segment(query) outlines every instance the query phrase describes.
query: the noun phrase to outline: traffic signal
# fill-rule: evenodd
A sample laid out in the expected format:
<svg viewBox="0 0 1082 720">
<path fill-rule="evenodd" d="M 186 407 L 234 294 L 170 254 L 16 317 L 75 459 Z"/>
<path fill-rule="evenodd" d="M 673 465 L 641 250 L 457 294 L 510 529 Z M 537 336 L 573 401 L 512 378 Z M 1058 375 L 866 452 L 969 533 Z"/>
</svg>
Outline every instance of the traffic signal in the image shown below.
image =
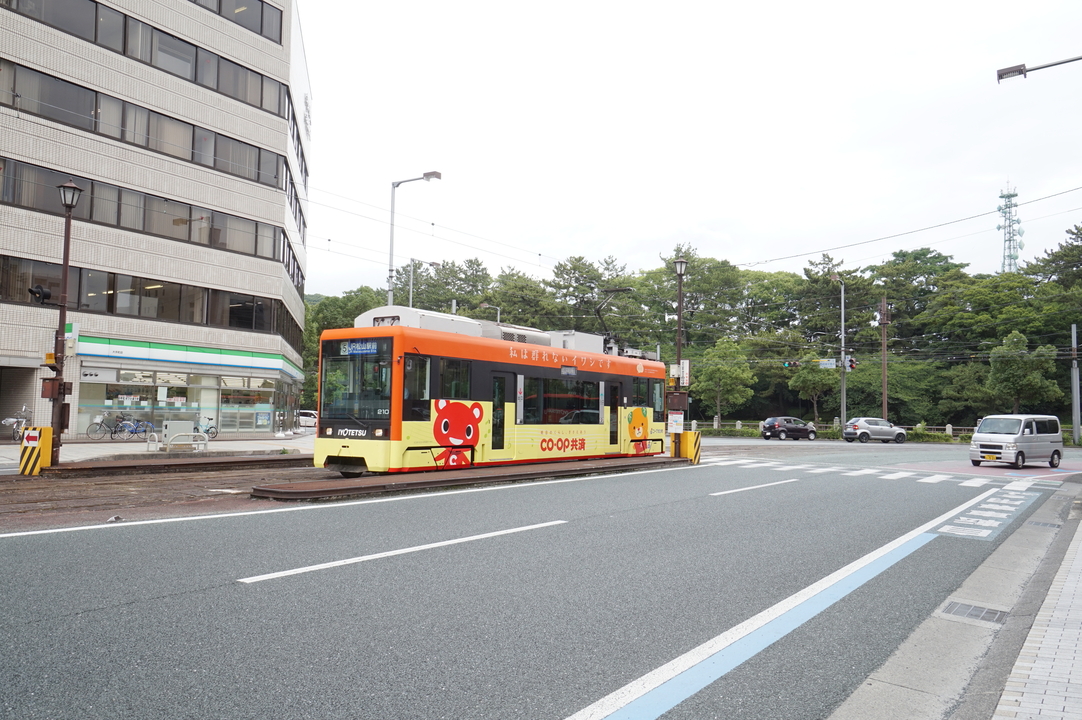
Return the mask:
<svg viewBox="0 0 1082 720">
<path fill-rule="evenodd" d="M 792 364 L 788 361 L 783 361 L 783 367 L 790 367 L 791 365 Z"/>
<path fill-rule="evenodd" d="M 855 370 L 856 366 L 858 364 L 856 360 L 853 356 L 849 356 L 848 361 L 848 370 L 851 371 Z"/>
<path fill-rule="evenodd" d="M 39 304 L 44 305 L 51 297 L 51 291 L 39 284 L 28 290 L 34 301 L 38 302 Z"/>
</svg>

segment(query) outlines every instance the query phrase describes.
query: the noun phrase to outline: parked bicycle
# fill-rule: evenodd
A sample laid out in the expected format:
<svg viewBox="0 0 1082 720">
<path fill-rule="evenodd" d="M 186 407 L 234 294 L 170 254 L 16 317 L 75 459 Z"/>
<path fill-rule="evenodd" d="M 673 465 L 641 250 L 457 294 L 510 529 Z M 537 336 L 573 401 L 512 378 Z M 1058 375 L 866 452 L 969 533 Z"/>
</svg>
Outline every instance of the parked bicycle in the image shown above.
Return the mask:
<svg viewBox="0 0 1082 720">
<path fill-rule="evenodd" d="M 198 422 L 194 424 L 193 431 L 197 433 L 205 433 L 210 440 L 217 436 L 218 430 L 216 426 L 213 422 L 213 417 L 203 417 L 207 422 L 201 426 Z"/>
<path fill-rule="evenodd" d="M 86 434 L 91 440 L 101 440 L 107 435 L 113 440 L 128 440 L 135 436 L 145 440 L 148 433 L 156 432 L 153 424 L 147 421 L 139 420 L 128 414 L 119 413 L 114 416 L 98 415 L 87 429 Z"/>
<path fill-rule="evenodd" d="M 12 438 L 14 441 L 21 442 L 24 429 L 32 424 L 32 411 L 24 404 L 21 410 L 11 417 L 3 419 L 0 423 L 5 426 L 11 426 L 12 430 Z"/>
</svg>

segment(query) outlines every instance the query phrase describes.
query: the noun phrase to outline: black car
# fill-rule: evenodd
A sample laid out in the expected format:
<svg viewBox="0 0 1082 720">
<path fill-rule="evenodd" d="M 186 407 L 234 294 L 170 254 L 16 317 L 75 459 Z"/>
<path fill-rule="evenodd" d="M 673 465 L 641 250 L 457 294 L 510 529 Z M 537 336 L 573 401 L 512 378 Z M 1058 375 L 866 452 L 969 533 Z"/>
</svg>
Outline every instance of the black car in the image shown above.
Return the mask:
<svg viewBox="0 0 1082 720">
<path fill-rule="evenodd" d="M 791 437 L 795 440 L 804 437 L 813 441 L 816 437 L 816 430 L 814 424 L 806 422 L 798 418 L 790 416 L 769 417 L 763 422 L 762 432 L 763 438 L 768 440 L 773 437 L 783 440 Z"/>
</svg>

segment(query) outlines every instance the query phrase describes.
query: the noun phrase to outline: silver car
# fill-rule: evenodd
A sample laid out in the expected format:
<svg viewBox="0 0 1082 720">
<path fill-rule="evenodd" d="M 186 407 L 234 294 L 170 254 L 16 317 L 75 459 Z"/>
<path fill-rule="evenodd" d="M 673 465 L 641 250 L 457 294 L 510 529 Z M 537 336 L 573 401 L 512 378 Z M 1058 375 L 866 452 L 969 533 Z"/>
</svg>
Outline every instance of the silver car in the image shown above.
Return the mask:
<svg viewBox="0 0 1082 720">
<path fill-rule="evenodd" d="M 862 443 L 866 443 L 871 439 L 879 440 L 884 443 L 893 441 L 900 444 L 905 442 L 907 434 L 903 428 L 895 426 L 886 420 L 881 418 L 859 417 L 848 420 L 842 430 L 842 434 L 847 443 L 856 440 Z"/>
</svg>

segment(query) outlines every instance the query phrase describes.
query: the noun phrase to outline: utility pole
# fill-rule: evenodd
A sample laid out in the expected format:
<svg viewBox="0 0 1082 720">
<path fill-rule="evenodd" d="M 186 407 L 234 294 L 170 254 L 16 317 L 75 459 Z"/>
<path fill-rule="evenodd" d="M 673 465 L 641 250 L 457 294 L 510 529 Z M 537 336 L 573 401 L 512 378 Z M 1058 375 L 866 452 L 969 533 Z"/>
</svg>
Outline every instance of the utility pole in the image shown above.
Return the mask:
<svg viewBox="0 0 1082 720">
<path fill-rule="evenodd" d="M 889 310 L 886 297 L 884 295 L 881 305 L 879 316 L 879 323 L 881 330 L 881 353 L 882 375 L 882 418 L 887 419 L 887 389 L 888 385 L 887 380 L 888 376 L 887 371 L 887 327 L 890 323 L 890 319 Z"/>
<path fill-rule="evenodd" d="M 843 425 L 847 420 L 846 403 L 846 376 L 848 371 L 847 367 L 845 345 L 845 284 L 839 274 L 835 273 L 830 276 L 832 280 L 841 284 L 841 291 L 840 348 L 841 373 L 840 378 L 840 421 Z"/>
<path fill-rule="evenodd" d="M 1072 425 L 1073 441 L 1076 447 L 1080 444 L 1080 409 L 1079 386 L 1079 372 L 1077 356 L 1077 325 L 1072 323 L 1072 358 L 1071 377 L 1072 399 Z"/>
</svg>

